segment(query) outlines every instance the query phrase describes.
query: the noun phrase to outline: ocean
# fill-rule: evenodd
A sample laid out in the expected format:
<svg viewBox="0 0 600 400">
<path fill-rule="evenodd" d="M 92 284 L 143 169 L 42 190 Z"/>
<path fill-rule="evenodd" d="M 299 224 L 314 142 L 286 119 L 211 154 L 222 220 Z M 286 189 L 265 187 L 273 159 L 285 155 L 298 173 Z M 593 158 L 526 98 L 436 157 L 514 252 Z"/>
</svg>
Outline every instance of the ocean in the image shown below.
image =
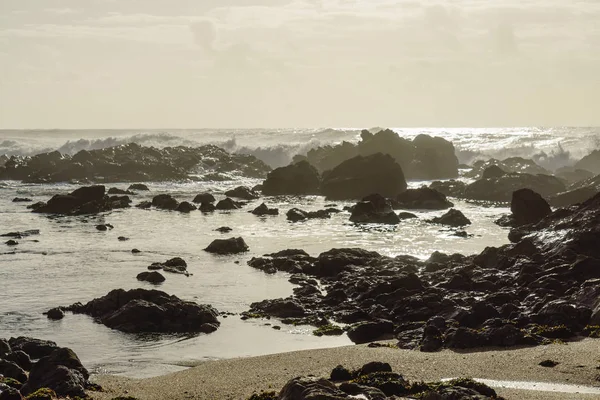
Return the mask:
<svg viewBox="0 0 600 400">
<path fill-rule="evenodd" d="M 72 348 L 91 371 L 138 377 L 146 377 L 164 374 L 204 360 L 250 356 L 305 349 L 339 346 L 352 343 L 347 337 L 315 337 L 310 326 L 284 326 L 275 320 L 241 320 L 238 313 L 247 310 L 252 301 L 290 296 L 293 287 L 284 273 L 269 275 L 245 265 L 251 257 L 290 248 L 303 249 L 313 256 L 336 247 L 358 247 L 392 256 L 406 254 L 426 259 L 434 252 L 473 254 L 481 252 L 486 246 L 497 246 L 508 243 L 507 230 L 493 223 L 509 209 L 450 199 L 474 223 L 466 229 L 470 237 L 456 237 L 453 232 L 424 221 L 430 217 L 441 215 L 444 211 L 417 212 L 419 219 L 404 221 L 396 227 L 357 226 L 348 222 L 349 213 L 334 214 L 331 220 L 312 220 L 296 224 L 286 221 L 285 212 L 294 207 L 316 211 L 331 203 L 318 196 L 262 198 L 239 210 L 205 215 L 198 211 L 189 214 L 133 208 L 115 211 L 91 217 L 57 217 L 31 213 L 24 203 L 12 203 L 13 197 L 28 197 L 35 201 L 45 201 L 55 194 L 72 191 L 78 186 L 66 184 L 27 184 L 11 181 L 0 182 L 0 233 L 40 229 L 40 234 L 21 239 L 15 248 L 0 243 L 0 337 L 29 336 L 56 341 L 59 345 Z M 303 154 L 316 146 L 359 140 L 360 129 L 219 130 L 0 130 L 0 155 L 29 155 L 55 150 L 71 154 L 83 149 L 96 149 L 132 142 L 147 146 L 196 146 L 209 143 L 216 144 L 232 152 L 253 154 L 273 167 L 287 165 L 295 154 Z M 187 261 L 190 277 L 168 274 L 159 289 L 187 300 L 211 304 L 220 311 L 236 314 L 221 319 L 221 327 L 210 335 L 135 335 L 114 331 L 83 315 L 68 315 L 61 321 L 50 321 L 42 313 L 53 307 L 88 301 L 104 295 L 113 289 L 150 288 L 150 284 L 138 282 L 135 277 L 152 263 L 164 261 L 173 257 L 181 257 Z M 571 164 L 599 146 L 600 128 L 563 128 L 423 129 L 394 129 L 399 135 L 410 138 L 424 132 L 453 141 L 460 163 L 469 163 L 479 159 L 519 156 L 531 158 L 550 171 Z M 180 201 L 190 201 L 199 193 L 211 190 L 219 200 L 225 191 L 239 185 L 255 186 L 260 180 L 241 178 L 235 181 L 217 182 L 204 181 L 148 183 L 151 191 L 133 196 L 134 204 L 160 193 L 169 193 Z M 251 249 L 240 256 L 215 256 L 202 251 L 214 238 L 242 236 Z M 264 201 L 280 210 L 280 216 L 258 217 L 246 212 Z M 111 223 L 115 228 L 102 233 L 94 227 L 101 223 Z M 227 225 L 234 230 L 225 236 L 214 230 Z M 106 186 L 126 189 L 129 184 L 117 182 Z M 409 182 L 409 186 L 416 187 L 429 182 Z M 352 203 L 334 202 L 339 209 Z M 141 253 L 132 255 L 132 248 L 140 249 Z M 119 236 L 128 237 L 127 241 L 117 240 Z"/>
</svg>

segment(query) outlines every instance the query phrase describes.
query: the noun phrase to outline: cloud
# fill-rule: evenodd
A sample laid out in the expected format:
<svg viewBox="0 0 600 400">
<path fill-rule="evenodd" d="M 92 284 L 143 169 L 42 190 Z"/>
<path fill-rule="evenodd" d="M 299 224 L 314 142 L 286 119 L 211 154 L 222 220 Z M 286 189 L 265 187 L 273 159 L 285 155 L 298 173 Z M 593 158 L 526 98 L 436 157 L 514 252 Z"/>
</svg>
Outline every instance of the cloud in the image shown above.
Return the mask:
<svg viewBox="0 0 600 400">
<path fill-rule="evenodd" d="M 213 52 L 214 50 L 215 41 L 217 40 L 217 29 L 213 21 L 206 19 L 202 20 L 196 21 L 190 24 L 190 29 L 192 33 L 195 44 L 199 46 L 202 49 L 208 52 Z"/>
</svg>

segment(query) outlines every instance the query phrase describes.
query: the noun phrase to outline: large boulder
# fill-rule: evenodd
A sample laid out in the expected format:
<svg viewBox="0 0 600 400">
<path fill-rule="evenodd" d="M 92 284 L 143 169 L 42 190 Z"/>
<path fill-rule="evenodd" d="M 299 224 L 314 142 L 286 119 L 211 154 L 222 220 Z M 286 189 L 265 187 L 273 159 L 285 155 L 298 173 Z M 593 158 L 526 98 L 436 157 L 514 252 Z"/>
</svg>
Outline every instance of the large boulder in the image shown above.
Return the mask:
<svg viewBox="0 0 600 400">
<path fill-rule="evenodd" d="M 372 193 L 378 193 L 385 197 L 394 197 L 406 190 L 407 186 L 402 169 L 389 154 L 377 153 L 366 157 L 358 156 L 344 162 L 330 171 L 323 174 L 323 180 L 320 191 L 329 199 L 339 200 L 354 199 L 360 199 Z"/>
<path fill-rule="evenodd" d="M 453 203 L 447 200 L 446 196 L 442 193 L 434 189 L 433 189 L 424 186 L 418 189 L 409 189 L 398 195 L 393 203 L 394 209 L 422 209 L 439 210 L 453 207 Z"/>
<path fill-rule="evenodd" d="M 204 203 L 214 203 L 216 200 L 214 196 L 210 193 L 206 192 L 205 193 L 201 193 L 195 196 L 193 203 L 203 204 Z"/>
<path fill-rule="evenodd" d="M 95 318 L 95 320 L 115 330 L 132 333 L 148 332 L 167 333 L 184 333 L 197 332 L 210 333 L 217 329 L 220 323 L 217 318 L 218 313 L 211 305 L 201 305 L 194 302 L 183 301 L 175 296 L 171 296 L 164 292 L 156 290 L 135 289 L 127 291 L 118 289 L 110 292 L 105 296 L 92 300 L 86 304 L 76 303 L 65 309 L 78 314 L 85 314 Z"/>
<path fill-rule="evenodd" d="M 21 337 L 11 338 L 9 340 L 9 345 L 13 352 L 20 350 L 24 352 L 33 359 L 38 359 L 48 355 L 54 351 L 58 347 L 56 343 L 52 341 L 42 340 L 29 337 Z"/>
<path fill-rule="evenodd" d="M 389 339 L 393 334 L 394 325 L 391 321 L 381 320 L 379 321 L 359 323 L 351 326 L 347 333 L 349 338 L 355 343 L 358 344 L 366 343 L 378 340 Z"/>
<path fill-rule="evenodd" d="M 222 239 L 217 239 L 210 243 L 208 247 L 204 249 L 206 251 L 210 253 L 223 255 L 236 254 L 248 251 L 248 247 L 242 237 L 236 237 L 238 238 Z"/>
<path fill-rule="evenodd" d="M 278 215 L 280 211 L 276 208 L 270 208 L 264 203 L 263 203 L 257 207 L 253 210 L 252 209 L 251 213 L 258 216 L 273 215 Z"/>
<path fill-rule="evenodd" d="M 234 201 L 230 198 L 229 197 L 220 201 L 219 201 L 215 207 L 216 210 L 225 210 L 223 211 L 238 209 L 240 208 L 239 204 Z M 211 203 L 203 203 L 203 205 L 209 204 Z M 202 207 L 201 205 L 201 209 L 202 211 Z"/>
<path fill-rule="evenodd" d="M 356 223 L 366 223 L 389 224 L 394 225 L 399 223 L 400 219 L 394 212 L 389 201 L 379 194 L 373 194 L 364 198 L 354 206 L 350 217 L 350 221 Z"/>
<path fill-rule="evenodd" d="M 521 189 L 514 192 L 513 193 L 511 204 L 511 210 L 514 221 L 517 226 L 538 222 L 551 213 L 552 211 L 548 203 L 542 196 L 530 189 Z"/>
<path fill-rule="evenodd" d="M 565 185 L 561 180 L 553 176 L 540 174 L 536 175 L 521 173 L 509 173 L 505 175 L 497 178 L 480 179 L 470 184 L 465 188 L 464 197 L 468 199 L 506 202 L 511 201 L 513 192 L 522 189 L 528 188 L 546 197 L 565 191 Z"/>
<path fill-rule="evenodd" d="M 304 378 L 302 377 L 298 377 L 289 381 L 281 390 L 277 398 L 279 400 L 307 400 L 311 399 L 320 400 L 336 400 L 347 399 L 349 395 L 338 389 L 336 385 L 327 379 L 311 377 Z"/>
<path fill-rule="evenodd" d="M 126 196 L 105 196 L 106 190 L 104 186 L 98 185 L 97 186 L 81 187 L 66 195 L 55 195 L 46 203 L 39 204 L 38 206 L 32 208 L 34 213 L 41 213 L 70 215 L 96 214 L 114 209 L 129 207 L 131 200 Z"/>
<path fill-rule="evenodd" d="M 176 210 L 179 205 L 179 202 L 169 194 L 161 194 L 156 196 L 152 200 L 152 205 L 157 208 L 167 210 Z"/>
<path fill-rule="evenodd" d="M 320 177 L 316 168 L 306 161 L 301 161 L 284 167 L 278 168 L 270 172 L 263 184 L 262 189 L 262 193 L 267 196 L 282 195 L 310 195 L 319 194 L 320 181 Z"/>
</svg>

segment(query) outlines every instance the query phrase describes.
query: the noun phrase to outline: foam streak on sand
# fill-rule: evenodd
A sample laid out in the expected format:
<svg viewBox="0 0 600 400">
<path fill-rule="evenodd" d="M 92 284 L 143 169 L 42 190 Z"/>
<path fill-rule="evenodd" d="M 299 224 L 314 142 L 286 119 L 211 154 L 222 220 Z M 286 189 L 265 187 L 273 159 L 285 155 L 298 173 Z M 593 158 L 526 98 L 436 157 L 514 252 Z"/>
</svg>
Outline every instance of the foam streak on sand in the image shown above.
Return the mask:
<svg viewBox="0 0 600 400">
<path fill-rule="evenodd" d="M 519 349 L 478 351 L 469 353 L 445 350 L 437 353 L 429 353 L 394 349 L 387 347 L 376 348 L 360 345 L 286 353 L 257 357 L 204 362 L 193 368 L 172 374 L 143 380 L 135 380 L 110 376 L 96 376 L 94 380 L 104 386 L 106 392 L 93 394 L 94 399 L 103 400 L 125 394 L 142 399 L 245 399 L 253 393 L 263 390 L 279 390 L 289 379 L 299 376 L 312 374 L 328 378 L 330 372 L 336 365 L 341 364 L 349 368 L 357 368 L 367 362 L 376 360 L 390 363 L 393 369 L 411 380 L 437 381 L 449 376 L 472 377 L 495 381 L 517 381 L 538 382 L 546 384 L 535 389 L 519 387 L 497 386 L 498 394 L 509 399 L 531 400 L 554 399 L 597 399 L 598 376 L 600 363 L 597 340 L 586 339 L 566 345 L 558 344 Z M 588 391 L 557 392 L 552 385 L 578 385 L 587 387 Z M 539 366 L 539 362 L 549 358 L 559 363 L 555 368 L 546 368 Z"/>
</svg>

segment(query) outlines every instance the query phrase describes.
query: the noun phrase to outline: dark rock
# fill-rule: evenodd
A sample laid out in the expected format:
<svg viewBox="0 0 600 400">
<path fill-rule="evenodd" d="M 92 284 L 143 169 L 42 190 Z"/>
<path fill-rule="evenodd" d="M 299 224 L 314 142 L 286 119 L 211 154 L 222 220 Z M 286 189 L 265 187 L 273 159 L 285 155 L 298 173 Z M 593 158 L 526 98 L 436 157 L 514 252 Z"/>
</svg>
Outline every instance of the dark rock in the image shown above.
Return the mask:
<svg viewBox="0 0 600 400">
<path fill-rule="evenodd" d="M 506 173 L 504 170 L 497 165 L 494 164 L 484 169 L 481 178 L 484 179 L 495 178 L 499 178 L 505 175 Z"/>
<path fill-rule="evenodd" d="M 137 280 L 141 281 L 145 281 L 154 284 L 158 284 L 164 282 L 166 279 L 163 275 L 156 271 L 151 271 L 153 272 L 143 272 L 137 275 Z"/>
<path fill-rule="evenodd" d="M 16 197 L 11 201 L 16 203 L 19 202 L 32 202 L 32 199 L 28 198 L 24 198 Z"/>
<path fill-rule="evenodd" d="M 11 240 L 6 241 L 5 244 L 9 246 L 15 246 L 19 244 L 17 241 L 11 239 Z"/>
<path fill-rule="evenodd" d="M 121 195 L 135 195 L 135 193 L 131 191 L 127 190 L 123 190 L 118 188 L 113 187 L 108 190 L 108 194 Z"/>
<path fill-rule="evenodd" d="M 596 187 L 590 186 L 579 188 L 556 194 L 548 199 L 549 204 L 555 207 L 566 207 L 577 204 L 582 203 L 596 195 L 599 191 Z"/>
<path fill-rule="evenodd" d="M 142 252 L 138 249 L 135 248 L 130 251 L 134 254 L 138 254 Z"/>
<path fill-rule="evenodd" d="M 5 339 L 0 339 L 0 358 L 2 358 L 7 354 L 12 352 L 11 348 L 8 342 L 9 341 L 3 340 Z"/>
<path fill-rule="evenodd" d="M 393 225 L 397 224 L 401 221 L 393 211 L 390 202 L 379 194 L 373 194 L 366 197 L 354 206 L 350 217 L 350 221 L 356 223 L 368 223 L 389 224 Z"/>
<path fill-rule="evenodd" d="M 13 352 L 20 350 L 24 352 L 28 355 L 33 359 L 38 359 L 47 355 L 48 355 L 58 347 L 55 342 L 42 340 L 28 337 L 18 337 L 16 338 L 10 338 L 9 343 Z"/>
<path fill-rule="evenodd" d="M 46 203 L 41 201 L 33 204 L 29 205 L 26 207 L 27 209 L 36 210 L 45 206 L 46 206 Z"/>
<path fill-rule="evenodd" d="M 513 192 L 511 206 L 511 211 L 516 225 L 519 226 L 538 222 L 551 213 L 552 211 L 550 207 L 544 198 L 530 189 L 521 189 Z"/>
<path fill-rule="evenodd" d="M 23 400 L 24 398 L 18 390 L 14 388 L 9 387 L 9 388 L 0 392 L 0 400 Z"/>
<path fill-rule="evenodd" d="M 169 194 L 161 194 L 156 196 L 152 200 L 152 206 L 160 209 L 169 210 L 176 210 L 179 205 L 179 202 Z"/>
<path fill-rule="evenodd" d="M 101 225 L 96 225 L 96 229 L 100 231 L 106 231 L 108 230 L 108 226 L 104 224 L 99 224 Z"/>
<path fill-rule="evenodd" d="M 25 352 L 18 350 L 13 352 L 9 353 L 2 357 L 6 360 L 12 362 L 16 364 L 25 371 L 30 371 L 32 366 L 32 362 L 29 356 Z"/>
<path fill-rule="evenodd" d="M 262 193 L 267 196 L 282 195 L 310 195 L 319 194 L 320 181 L 320 177 L 316 168 L 311 165 L 306 161 L 301 161 L 285 167 L 278 168 L 270 172 L 263 184 Z"/>
<path fill-rule="evenodd" d="M 134 207 L 138 208 L 143 209 L 148 209 L 152 207 L 153 203 L 150 201 L 143 201 L 141 202 Z"/>
<path fill-rule="evenodd" d="M 252 214 L 260 216 L 269 215 L 278 215 L 279 213 L 278 209 L 275 208 L 271 209 L 264 203 L 262 203 L 262 204 L 250 212 L 252 213 Z"/>
<path fill-rule="evenodd" d="M 386 363 L 378 361 L 374 361 L 363 365 L 360 369 L 358 375 L 362 376 L 378 372 L 392 372 L 392 369 L 389 363 Z"/>
<path fill-rule="evenodd" d="M 214 196 L 210 193 L 203 193 L 199 194 L 194 198 L 193 203 L 214 203 L 216 200 Z"/>
<path fill-rule="evenodd" d="M 240 208 L 231 198 L 227 198 L 223 200 L 222 200 L 217 203 L 216 208 L 218 210 L 232 210 Z M 204 204 L 201 206 L 204 206 L 205 202 Z"/>
<path fill-rule="evenodd" d="M 582 169 L 577 169 L 573 167 L 563 167 L 556 170 L 555 175 L 559 178 L 565 181 L 569 184 L 571 184 L 589 179 L 594 177 L 596 175 L 593 172 Z"/>
<path fill-rule="evenodd" d="M 63 317 L 64 319 L 64 314 L 63 310 L 59 307 L 58 307 L 50 309 L 46 314 L 47 314 L 48 319 L 55 320 L 61 320 Z"/>
<path fill-rule="evenodd" d="M 292 299 L 275 299 L 273 300 L 266 300 L 259 302 L 252 303 L 250 307 L 251 311 L 261 314 L 272 316 L 279 318 L 287 318 L 302 317 L 306 315 L 306 309 L 296 301 Z"/>
<path fill-rule="evenodd" d="M 244 240 L 240 237 L 236 238 L 224 239 L 216 239 L 204 250 L 210 253 L 225 255 L 232 254 L 236 254 L 248 251 L 248 247 Z"/>
<path fill-rule="evenodd" d="M 58 152 L 45 153 L 30 157 L 12 156 L 0 170 L 0 180 L 22 180 L 27 183 L 65 182 L 75 180 L 85 180 L 101 182 L 160 181 L 179 181 L 188 179 L 190 172 L 196 171 L 199 167 L 207 173 L 234 173 L 252 178 L 263 179 L 270 170 L 266 164 L 251 155 L 231 154 L 213 145 L 208 145 L 194 148 L 181 146 L 177 147 L 166 147 L 161 149 L 141 146 L 135 143 L 130 143 L 125 145 L 89 151 L 83 150 L 73 156 L 63 155 Z M 136 186 L 131 185 L 130 190 L 144 190 Z"/>
<path fill-rule="evenodd" d="M 559 363 L 555 361 L 548 359 L 539 363 L 540 366 L 545 367 L 552 368 L 558 365 Z"/>
<path fill-rule="evenodd" d="M 325 379 L 320 379 L 312 377 L 306 378 L 299 377 L 291 380 L 284 386 L 279 394 L 278 399 L 285 400 L 307 400 L 311 399 L 320 400 L 335 400 L 346 399 L 347 395 L 338 389 L 335 384 Z"/>
<path fill-rule="evenodd" d="M 128 238 L 123 236 L 119 236 L 118 239 L 118 241 L 127 241 L 130 239 Z"/>
<path fill-rule="evenodd" d="M 444 225 L 448 225 L 454 227 L 459 227 L 471 224 L 471 221 L 467 218 L 464 215 L 460 210 L 452 209 L 440 217 L 436 217 L 430 220 L 431 222 Z"/>
<path fill-rule="evenodd" d="M 214 230 L 217 231 L 221 233 L 228 233 L 232 231 L 232 228 L 228 227 L 221 227 Z"/>
<path fill-rule="evenodd" d="M 359 323 L 350 327 L 348 331 L 348 336 L 352 342 L 359 344 L 366 343 L 378 340 L 387 339 L 391 338 L 393 331 L 393 322 L 382 320 L 380 321 Z"/>
<path fill-rule="evenodd" d="M 341 365 L 337 365 L 331 372 L 330 376 L 330 380 L 335 382 L 342 381 L 348 381 L 352 379 L 353 377 L 350 371 Z"/>
<path fill-rule="evenodd" d="M 233 189 L 225 192 L 225 195 L 229 197 L 240 198 L 246 200 L 251 200 L 258 199 L 260 196 L 249 188 L 245 186 L 240 186 Z"/>
<path fill-rule="evenodd" d="M 136 190 L 139 191 L 149 191 L 150 189 L 144 184 L 137 183 L 135 184 L 131 184 L 128 188 L 127 190 L 132 191 Z"/>
<path fill-rule="evenodd" d="M 154 290 L 136 289 L 126 291 L 122 289 L 112 291 L 105 296 L 93 300 L 84 305 L 77 303 L 67 308 L 72 312 L 92 316 L 97 321 L 110 328 L 130 333 L 149 332 L 163 332 L 167 333 L 188 332 L 199 332 L 210 333 L 217 329 L 219 325 L 217 318 L 218 313 L 211 305 L 200 305 L 196 303 L 183 301 L 175 296 L 171 296 L 161 291 Z"/>
<path fill-rule="evenodd" d="M 453 203 L 447 200 L 446 196 L 437 190 L 425 187 L 422 187 L 418 189 L 409 189 L 397 196 L 393 205 L 394 209 L 424 209 L 439 210 L 453 207 Z"/>
<path fill-rule="evenodd" d="M 398 218 L 401 220 L 409 219 L 413 219 L 418 218 L 417 215 L 414 214 L 409 212 L 402 212 L 398 214 Z"/>
<path fill-rule="evenodd" d="M 185 202 L 182 202 L 177 206 L 176 211 L 178 211 L 184 213 L 188 213 L 197 209 L 194 205 L 188 202 L 184 201 Z"/>
<path fill-rule="evenodd" d="M 466 186 L 464 193 L 464 197 L 469 199 L 506 202 L 510 201 L 512 197 L 512 193 L 520 189 L 530 189 L 538 193 L 542 196 L 547 197 L 565 191 L 565 187 L 564 183 L 554 176 L 540 174 L 536 175 L 521 173 L 509 173 L 501 177 L 497 178 L 480 179 Z"/>
<path fill-rule="evenodd" d="M 16 363 L 12 362 L 2 359 L 0 359 L 0 374 L 6 377 L 15 379 L 20 382 L 25 382 L 28 378 L 26 372 L 20 367 Z"/>
<path fill-rule="evenodd" d="M 406 183 L 402 169 L 391 156 L 377 153 L 366 157 L 358 156 L 343 162 L 332 170 L 324 174 L 320 192 L 329 199 L 337 200 L 354 199 L 359 199 L 373 193 L 378 193 L 385 197 L 395 197 L 406 189 Z"/>
<path fill-rule="evenodd" d="M 212 212 L 216 210 L 216 206 L 214 204 L 210 203 L 202 203 L 199 208 L 200 211 L 204 213 L 208 213 Z"/>
<path fill-rule="evenodd" d="M 305 211 L 295 208 L 293 208 L 286 213 L 287 220 L 292 222 L 296 222 L 303 221 L 309 219 L 327 219 L 331 218 L 331 213 L 327 210 L 321 210 L 309 212 Z"/>
<path fill-rule="evenodd" d="M 32 393 L 41 388 L 48 388 L 54 390 L 58 396 L 75 396 L 86 397 L 85 389 L 88 385 L 89 374 L 87 370 L 81 363 L 78 357 L 71 349 L 65 348 L 57 348 L 50 354 L 42 358 L 34 364 L 30 373 L 29 379 L 21 391 L 26 394 Z"/>
<path fill-rule="evenodd" d="M 76 215 L 95 214 L 116 209 L 130 207 L 131 200 L 126 196 L 119 197 L 115 196 L 110 197 L 105 195 L 105 187 L 100 185 L 79 188 L 67 195 L 55 195 L 44 205 L 33 209 L 33 212 L 40 213 L 71 215 Z"/>
<path fill-rule="evenodd" d="M 595 174 L 600 174 L 600 150 L 593 150 L 591 153 L 584 157 L 574 165 L 574 169 L 581 169 L 589 171 Z"/>
</svg>

